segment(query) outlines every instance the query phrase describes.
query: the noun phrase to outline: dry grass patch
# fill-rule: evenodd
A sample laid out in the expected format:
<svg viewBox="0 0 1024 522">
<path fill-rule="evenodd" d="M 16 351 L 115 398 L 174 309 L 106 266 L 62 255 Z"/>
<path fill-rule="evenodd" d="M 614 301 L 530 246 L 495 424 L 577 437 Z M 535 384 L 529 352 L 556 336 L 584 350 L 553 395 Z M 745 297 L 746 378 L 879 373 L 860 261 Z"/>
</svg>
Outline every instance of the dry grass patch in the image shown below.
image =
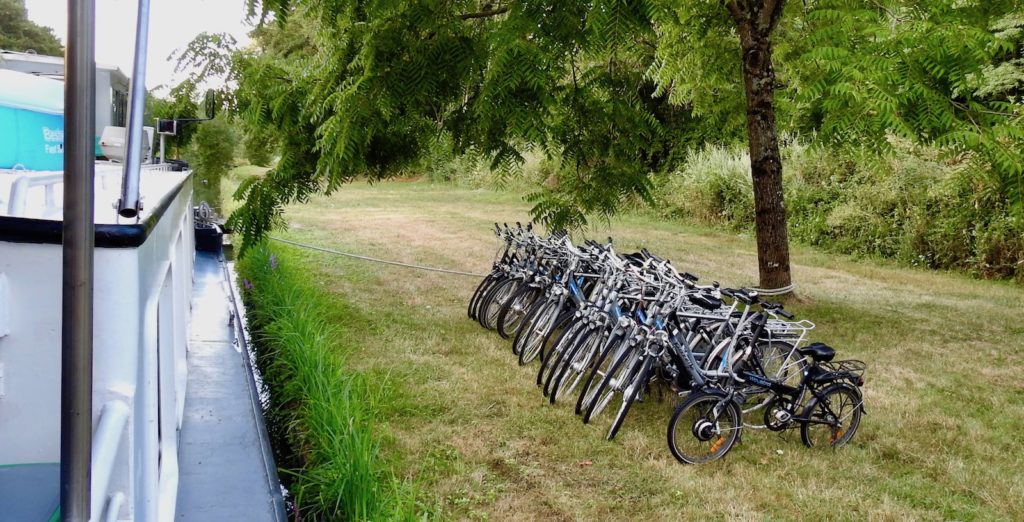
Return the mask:
<svg viewBox="0 0 1024 522">
<path fill-rule="evenodd" d="M 733 518 L 744 519 L 1012 519 L 1024 512 L 1024 477 L 1020 460 L 1024 450 L 1024 391 L 1019 380 L 1024 334 L 1019 317 L 1024 291 L 1018 286 L 831 256 L 805 247 L 793 247 L 794 270 L 802 299 L 791 308 L 819 325 L 815 337 L 836 346 L 844 357 L 867 360 L 867 416 L 851 446 L 839 452 L 805 450 L 797 435 L 749 431 L 725 461 L 701 467 L 679 466 L 666 449 L 664 432 L 674 399 L 651 397 L 634 409 L 616 442 L 605 442 L 601 426 L 583 426 L 567 404 L 549 405 L 534 385 L 536 366 L 518 367 L 507 343 L 465 317 L 465 304 L 477 280 L 373 264 L 278 245 L 339 301 L 362 310 L 365 322 L 346 328 L 357 348 L 348 361 L 364 372 L 386 378 L 390 391 L 384 452 L 403 477 L 418 482 L 428 502 L 437 502 L 444 518 L 508 520 L 677 519 Z M 487 271 L 496 246 L 489 224 L 527 219 L 527 206 L 514 195 L 413 183 L 384 183 L 369 187 L 357 184 L 288 211 L 288 239 L 384 258 L 478 272 Z M 621 251 L 645 246 L 705 278 L 737 286 L 757 281 L 753 238 L 662 222 L 634 214 L 591 232 L 590 237 L 614 236 Z"/>
</svg>

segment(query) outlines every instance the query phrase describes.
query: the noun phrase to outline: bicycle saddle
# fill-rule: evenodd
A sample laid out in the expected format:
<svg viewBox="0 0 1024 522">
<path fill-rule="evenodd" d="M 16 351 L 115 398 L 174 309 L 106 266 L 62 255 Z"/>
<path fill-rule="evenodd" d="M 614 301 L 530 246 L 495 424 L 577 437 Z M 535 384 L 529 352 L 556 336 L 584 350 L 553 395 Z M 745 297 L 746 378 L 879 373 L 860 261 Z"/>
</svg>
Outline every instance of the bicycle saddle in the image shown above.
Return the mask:
<svg viewBox="0 0 1024 522">
<path fill-rule="evenodd" d="M 706 310 L 712 311 L 717 309 L 722 306 L 722 301 L 713 296 L 704 294 L 694 294 L 689 296 L 689 301 L 694 304 Z"/>
<path fill-rule="evenodd" d="M 633 253 L 629 254 L 625 254 L 619 255 L 620 258 L 629 264 L 636 267 L 643 267 L 646 260 L 644 256 L 640 253 Z"/>
<path fill-rule="evenodd" d="M 836 353 L 834 349 L 824 343 L 816 342 L 798 350 L 802 355 L 810 357 L 813 360 L 819 362 L 826 362 L 830 361 L 835 357 Z"/>
</svg>

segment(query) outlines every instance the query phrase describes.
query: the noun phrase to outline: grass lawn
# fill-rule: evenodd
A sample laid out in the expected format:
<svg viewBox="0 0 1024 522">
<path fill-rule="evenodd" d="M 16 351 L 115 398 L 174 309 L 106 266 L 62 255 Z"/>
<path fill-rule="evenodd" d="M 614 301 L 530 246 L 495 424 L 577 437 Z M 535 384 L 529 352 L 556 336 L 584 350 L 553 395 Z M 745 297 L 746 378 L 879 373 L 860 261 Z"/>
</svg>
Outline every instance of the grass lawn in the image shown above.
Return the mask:
<svg viewBox="0 0 1024 522">
<path fill-rule="evenodd" d="M 346 361 L 383 386 L 383 455 L 400 477 L 418 486 L 422 500 L 434 505 L 444 519 L 536 520 L 656 519 L 1014 519 L 1024 513 L 1024 328 L 1021 318 L 1024 289 L 1009 283 L 979 281 L 960 275 L 908 269 L 872 261 L 856 261 L 797 246 L 793 249 L 794 275 L 801 300 L 787 307 L 819 325 L 813 337 L 837 347 L 841 357 L 867 360 L 866 417 L 851 444 L 838 452 L 807 450 L 795 432 L 780 435 L 751 430 L 724 460 L 696 468 L 677 464 L 667 449 L 664 432 L 675 399 L 650 399 L 634 408 L 615 442 L 604 441 L 606 425 L 584 426 L 568 404 L 549 405 L 534 384 L 536 364 L 519 368 L 506 341 L 467 318 L 465 305 L 478 280 L 386 266 L 275 244 L 283 262 L 297 266 L 337 301 L 323 312 L 338 325 L 350 352 Z M 343 251 L 481 273 L 487 271 L 497 245 L 489 226 L 493 221 L 525 221 L 529 207 L 514 195 L 411 182 L 346 185 L 334 195 L 288 209 L 289 228 L 279 236 Z M 645 246 L 691 272 L 735 287 L 757 282 L 754 239 L 632 215 L 590 232 L 592 238 L 614 237 L 619 252 Z"/>
</svg>

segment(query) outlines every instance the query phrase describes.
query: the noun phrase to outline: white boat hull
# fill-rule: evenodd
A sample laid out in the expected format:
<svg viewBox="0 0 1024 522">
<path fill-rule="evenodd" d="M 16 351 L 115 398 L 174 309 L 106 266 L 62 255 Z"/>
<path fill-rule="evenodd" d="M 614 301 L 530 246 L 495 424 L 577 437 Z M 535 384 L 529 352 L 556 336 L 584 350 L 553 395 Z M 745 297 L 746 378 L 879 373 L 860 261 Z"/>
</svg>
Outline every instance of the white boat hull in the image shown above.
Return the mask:
<svg viewBox="0 0 1024 522">
<path fill-rule="evenodd" d="M 177 448 L 187 381 L 187 353 L 194 247 L 190 184 L 183 173 L 153 172 L 151 176 L 179 176 L 178 189 L 163 195 L 161 214 L 148 222 L 139 245 L 111 247 L 98 240 L 95 255 L 94 311 L 92 515 L 94 520 L 173 520 L 178 483 Z M 0 310 L 7 314 L 0 324 L 0 465 L 55 463 L 60 460 L 61 278 L 62 249 L 59 243 L 5 240 L 0 230 L 0 281 Z M 61 223 L 34 220 L 38 226 Z"/>
</svg>

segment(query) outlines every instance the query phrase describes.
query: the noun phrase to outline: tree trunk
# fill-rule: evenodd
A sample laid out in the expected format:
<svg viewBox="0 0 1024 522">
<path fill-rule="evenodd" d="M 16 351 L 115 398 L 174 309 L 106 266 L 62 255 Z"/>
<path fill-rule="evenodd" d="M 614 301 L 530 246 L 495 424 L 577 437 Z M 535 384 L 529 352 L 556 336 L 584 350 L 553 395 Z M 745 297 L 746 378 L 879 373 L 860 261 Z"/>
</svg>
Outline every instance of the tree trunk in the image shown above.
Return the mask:
<svg viewBox="0 0 1024 522">
<path fill-rule="evenodd" d="M 789 286 L 791 281 L 787 224 L 782 179 L 782 167 L 777 135 L 774 101 L 775 75 L 772 62 L 771 34 L 781 14 L 782 0 L 742 0 L 727 3 L 737 25 L 742 51 L 742 64 L 747 105 L 748 138 L 755 206 L 755 222 L 759 269 L 760 288 L 777 289 Z"/>
</svg>

